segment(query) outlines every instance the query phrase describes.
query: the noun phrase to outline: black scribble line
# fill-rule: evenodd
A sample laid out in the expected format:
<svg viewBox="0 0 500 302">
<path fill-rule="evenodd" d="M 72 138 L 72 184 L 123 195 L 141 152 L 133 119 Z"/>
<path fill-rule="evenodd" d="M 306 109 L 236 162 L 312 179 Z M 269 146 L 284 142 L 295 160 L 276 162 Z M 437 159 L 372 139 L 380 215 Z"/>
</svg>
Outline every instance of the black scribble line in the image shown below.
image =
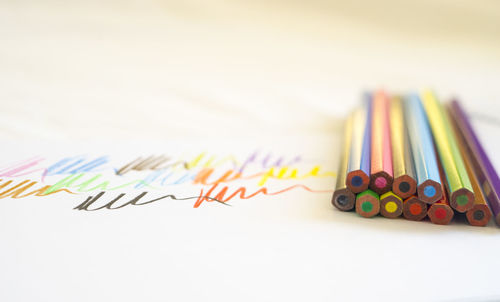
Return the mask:
<svg viewBox="0 0 500 302">
<path fill-rule="evenodd" d="M 94 196 L 90 196 L 82 203 L 73 208 L 74 210 L 95 211 L 103 209 L 113 210 L 120 209 L 124 207 L 129 205 L 140 206 L 149 204 L 153 203 L 162 199 L 169 198 L 173 200 L 179 200 L 179 201 L 195 199 L 204 198 L 210 200 L 215 201 L 226 206 L 232 206 L 232 205 L 212 197 L 208 196 L 198 196 L 179 198 L 172 194 L 165 195 L 151 200 L 139 203 L 139 200 L 143 198 L 148 192 L 143 192 L 131 200 L 121 205 L 113 207 L 114 204 L 124 196 L 127 194 L 123 193 L 120 194 L 112 200 L 105 204 L 99 207 L 92 209 L 88 208 L 102 197 L 101 196 L 106 193 L 103 191 Z"/>
<path fill-rule="evenodd" d="M 232 205 L 214 198 L 207 196 L 199 196 L 180 198 L 178 198 L 174 195 L 170 194 L 142 203 L 136 205 L 143 205 L 147 204 L 166 198 L 170 198 L 174 200 L 188 200 L 201 198 L 205 198 L 210 200 L 215 201 L 226 206 L 232 206 Z"/>
<path fill-rule="evenodd" d="M 144 159 L 140 157 L 128 163 L 116 171 L 116 175 L 123 175 L 132 170 L 140 171 L 147 170 L 160 170 L 165 169 L 169 167 L 174 167 L 178 165 L 183 165 L 187 170 L 187 163 L 183 161 L 179 161 L 167 164 L 171 158 L 162 155 L 160 156 L 150 156 Z"/>
<path fill-rule="evenodd" d="M 474 112 L 473 111 L 470 115 L 473 120 L 477 120 L 479 122 L 483 122 L 487 124 L 494 125 L 492 126 L 500 127 L 500 119 L 494 116 L 482 113 Z"/>
</svg>

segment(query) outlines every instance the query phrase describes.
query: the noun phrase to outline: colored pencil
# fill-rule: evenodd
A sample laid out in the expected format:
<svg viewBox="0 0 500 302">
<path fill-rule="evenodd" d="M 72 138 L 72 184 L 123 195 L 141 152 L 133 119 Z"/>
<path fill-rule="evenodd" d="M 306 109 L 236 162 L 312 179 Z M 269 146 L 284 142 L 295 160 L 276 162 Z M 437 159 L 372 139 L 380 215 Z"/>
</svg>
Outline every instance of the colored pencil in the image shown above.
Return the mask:
<svg viewBox="0 0 500 302">
<path fill-rule="evenodd" d="M 409 220 L 417 221 L 421 220 L 427 216 L 427 203 L 424 202 L 415 196 L 411 196 L 403 201 L 403 217 Z"/>
<path fill-rule="evenodd" d="M 403 103 L 400 97 L 394 97 L 391 102 L 390 109 L 390 119 L 393 163 L 393 173 L 394 179 L 392 189 L 394 193 L 403 199 L 410 197 L 416 193 L 417 186 L 413 164 L 413 158 L 411 153 L 409 140 L 407 130 L 404 121 Z"/>
<path fill-rule="evenodd" d="M 347 168 L 351 143 L 352 131 L 353 114 L 351 114 L 347 120 L 345 124 L 344 135 L 343 148 L 340 160 L 335 189 L 332 199 L 332 204 L 338 209 L 344 211 L 349 211 L 354 208 L 356 196 L 347 188 L 346 184 Z"/>
<path fill-rule="evenodd" d="M 391 191 L 389 191 L 380 196 L 380 214 L 385 217 L 388 218 L 394 218 L 398 217 L 402 214 L 403 208 L 403 200 L 398 196 Z"/>
<path fill-rule="evenodd" d="M 346 186 L 354 193 L 359 193 L 365 191 L 368 187 L 370 180 L 370 156 L 371 126 L 371 108 L 370 95 L 366 93 L 363 106 L 355 112 L 353 120 L 353 129 L 350 154 L 347 177 L 346 180 Z"/>
<path fill-rule="evenodd" d="M 481 183 L 483 183 L 485 178 L 482 170 L 476 158 L 477 152 L 470 147 L 473 145 L 472 138 L 467 128 L 462 125 L 460 105 L 455 101 L 449 106 L 448 111 L 453 122 L 455 132 L 459 149 L 463 157 L 467 172 L 468 172 L 475 198 L 473 207 L 466 212 L 467 219 L 471 225 L 478 226 L 485 226 L 491 218 L 492 214 L 487 202 L 486 197 L 481 187 Z"/>
<path fill-rule="evenodd" d="M 367 190 L 358 194 L 356 200 L 356 212 L 360 215 L 366 218 L 372 217 L 378 214 L 380 210 L 380 206 L 379 195 L 371 190 Z"/>
<path fill-rule="evenodd" d="M 379 194 L 385 193 L 391 190 L 393 181 L 392 151 L 390 133 L 389 110 L 389 98 L 383 91 L 379 91 L 374 94 L 372 104 L 372 124 L 371 159 L 370 182 L 370 189 Z"/>
<path fill-rule="evenodd" d="M 410 143 L 411 151 L 414 161 L 415 172 L 417 180 L 417 193 L 420 200 L 430 204 L 441 199 L 443 194 L 437 162 L 437 158 L 433 144 L 432 136 L 425 113 L 418 95 L 414 94 L 410 94 L 405 100 L 404 108 Z"/>
<path fill-rule="evenodd" d="M 485 226 L 490 221 L 492 214 L 487 204 L 486 200 L 474 171 L 468 154 L 466 150 L 463 142 L 459 135 L 457 135 L 457 143 L 464 161 L 465 166 L 470 179 L 475 198 L 473 206 L 466 213 L 466 217 L 469 223 L 474 226 Z"/>
<path fill-rule="evenodd" d="M 465 212 L 473 206 L 474 202 L 474 196 L 472 186 L 461 155 L 458 149 L 454 133 L 452 131 L 449 119 L 442 106 L 432 92 L 426 90 L 422 96 L 425 109 L 429 120 L 439 156 L 446 177 L 442 180 L 446 182 L 450 197 L 449 202 L 452 207 L 459 212 Z"/>
<path fill-rule="evenodd" d="M 441 179 L 441 189 L 443 193 L 442 198 L 438 201 L 432 204 L 429 208 L 427 214 L 430 219 L 432 223 L 437 224 L 446 225 L 450 223 L 454 215 L 454 212 L 450 205 L 448 197 L 448 191 L 444 188 L 445 180 L 445 175 L 444 170 L 440 162 L 438 162 L 438 167 Z"/>
</svg>

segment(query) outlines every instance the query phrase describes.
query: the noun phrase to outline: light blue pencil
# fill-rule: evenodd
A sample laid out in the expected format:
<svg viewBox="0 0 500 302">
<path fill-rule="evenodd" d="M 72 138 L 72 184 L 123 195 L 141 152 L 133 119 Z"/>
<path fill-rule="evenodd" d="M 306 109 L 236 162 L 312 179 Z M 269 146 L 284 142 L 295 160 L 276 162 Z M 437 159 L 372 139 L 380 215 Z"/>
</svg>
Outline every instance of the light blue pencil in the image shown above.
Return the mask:
<svg viewBox="0 0 500 302">
<path fill-rule="evenodd" d="M 419 97 L 417 94 L 410 94 L 405 99 L 404 108 L 405 106 L 405 118 L 407 122 L 410 144 L 412 151 L 418 186 L 417 191 L 419 199 L 429 204 L 440 200 L 443 194 L 435 149 L 432 136 L 426 115 Z"/>
</svg>

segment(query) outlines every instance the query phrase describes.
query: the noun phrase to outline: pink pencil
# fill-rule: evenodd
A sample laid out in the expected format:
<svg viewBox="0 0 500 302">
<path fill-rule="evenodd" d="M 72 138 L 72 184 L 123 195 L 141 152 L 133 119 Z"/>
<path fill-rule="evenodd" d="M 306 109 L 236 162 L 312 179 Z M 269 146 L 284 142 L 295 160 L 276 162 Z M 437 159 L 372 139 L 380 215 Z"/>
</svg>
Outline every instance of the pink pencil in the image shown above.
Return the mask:
<svg viewBox="0 0 500 302">
<path fill-rule="evenodd" d="M 379 194 L 383 194 L 391 190 L 393 181 L 392 150 L 390 131 L 389 109 L 390 107 L 389 97 L 382 91 L 377 91 L 374 95 L 373 100 L 372 123 L 371 161 L 370 180 L 370 188 Z"/>
</svg>

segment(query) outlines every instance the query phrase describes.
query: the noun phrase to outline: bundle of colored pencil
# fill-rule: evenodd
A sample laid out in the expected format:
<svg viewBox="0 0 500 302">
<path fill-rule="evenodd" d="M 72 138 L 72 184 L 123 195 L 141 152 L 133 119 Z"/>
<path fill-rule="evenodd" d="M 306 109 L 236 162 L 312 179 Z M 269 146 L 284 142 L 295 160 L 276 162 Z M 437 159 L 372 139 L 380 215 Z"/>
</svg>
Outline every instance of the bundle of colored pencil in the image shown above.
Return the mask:
<svg viewBox="0 0 500 302">
<path fill-rule="evenodd" d="M 409 220 L 422 220 L 427 216 L 431 222 L 438 224 L 449 224 L 455 215 L 465 215 L 470 225 L 485 226 L 493 215 L 496 222 L 500 226 L 500 179 L 478 139 L 464 110 L 456 100 L 444 106 L 431 91 L 427 91 L 421 94 L 410 94 L 403 97 L 389 95 L 383 91 L 378 91 L 372 94 L 366 94 L 361 106 L 350 115 L 346 122 L 340 165 L 332 204 L 341 211 L 349 211 L 354 210 L 363 217 L 369 218 L 379 214 L 384 217 L 395 218 L 402 216 Z"/>
</svg>

